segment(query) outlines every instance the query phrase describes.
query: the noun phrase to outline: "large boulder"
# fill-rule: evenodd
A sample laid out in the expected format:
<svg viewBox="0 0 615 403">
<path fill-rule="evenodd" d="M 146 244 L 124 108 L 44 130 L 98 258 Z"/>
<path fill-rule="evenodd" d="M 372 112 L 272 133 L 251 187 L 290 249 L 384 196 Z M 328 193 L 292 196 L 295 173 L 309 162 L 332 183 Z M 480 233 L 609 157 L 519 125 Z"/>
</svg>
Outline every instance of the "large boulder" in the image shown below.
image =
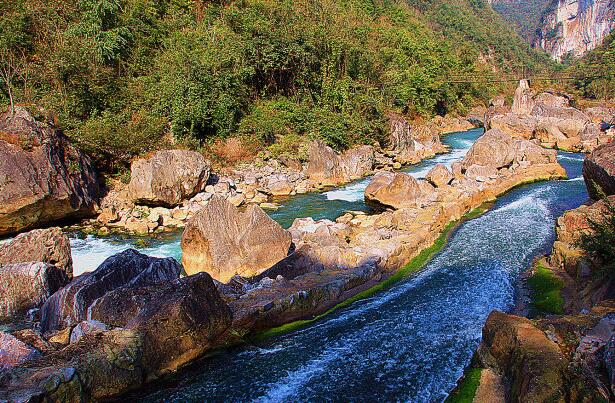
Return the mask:
<svg viewBox="0 0 615 403">
<path fill-rule="evenodd" d="M 421 186 L 421 183 L 410 175 L 402 173 L 378 173 L 372 180 L 365 190 L 365 198 L 366 202 L 379 206 L 391 207 L 397 209 L 415 207 L 421 204 L 424 199 L 430 193 L 427 186 Z M 432 192 L 435 190 L 431 187 Z M 426 185 L 430 186 L 426 181 Z"/>
<path fill-rule="evenodd" d="M 73 275 L 73 271 L 70 241 L 60 228 L 54 227 L 55 228 L 33 230 L 19 235 L 9 242 L 4 244 L 0 245 L 0 265 L 12 263 L 35 262 L 44 262 L 55 266 L 64 271 L 68 279 L 72 279 Z"/>
<path fill-rule="evenodd" d="M 430 170 L 426 176 L 426 180 L 428 181 L 436 187 L 442 187 L 450 183 L 453 179 L 453 175 L 446 166 L 442 164 L 438 164 Z"/>
<path fill-rule="evenodd" d="M 543 402 L 548 401 L 564 401 L 566 376 L 566 362 L 563 355 L 558 346 L 528 319 L 494 311 L 489 316 L 483 330 L 483 344 L 479 350 L 485 362 L 494 362 L 498 369 L 511 381 L 510 388 L 511 401 Z"/>
<path fill-rule="evenodd" d="M 232 314 L 229 307 L 222 299 L 211 277 L 206 273 L 199 273 L 195 275 L 164 283 L 111 291 L 103 296 L 92 306 L 90 315 L 92 319 L 103 323 L 108 327 L 118 327 L 135 330 L 143 335 L 143 366 L 149 375 L 157 376 L 176 369 L 181 366 L 197 358 L 216 344 L 220 336 L 231 326 Z"/>
<path fill-rule="evenodd" d="M 602 197 L 602 194 L 611 195 L 615 194 L 615 142 L 611 142 L 595 149 L 585 160 L 583 166 L 583 174 L 588 191 L 592 199 L 598 199 Z"/>
<path fill-rule="evenodd" d="M 531 89 L 528 80 L 520 80 L 519 85 L 515 93 L 512 108 L 512 113 L 519 115 L 525 115 L 530 114 L 536 103 L 534 99 L 534 93 Z"/>
<path fill-rule="evenodd" d="M 56 128 L 39 123 L 24 109 L 18 108 L 14 115 L 7 113 L 0 115 L 0 236 L 14 233 L 67 218 L 80 218 L 93 214 L 96 207 L 100 191 L 96 172 L 91 161 L 87 156 L 71 145 L 67 138 Z"/>
<path fill-rule="evenodd" d="M 437 153 L 447 150 L 441 142 L 437 131 L 433 130 L 428 126 L 413 126 L 401 115 L 390 113 L 389 118 L 390 135 L 388 141 L 388 149 L 393 152 L 396 160 L 405 163 L 418 163 L 421 159 L 433 156 Z"/>
<path fill-rule="evenodd" d="M 146 256 L 131 248 L 106 259 L 95 271 L 81 275 L 74 280 L 67 286 L 54 294 L 47 300 L 41 309 L 41 329 L 45 332 L 55 331 L 91 318 L 89 316 L 91 306 L 108 293 L 118 289 L 125 291 L 146 285 L 158 284 L 174 280 L 179 277 L 181 270 L 179 263 L 174 258 L 157 258 Z"/>
<path fill-rule="evenodd" d="M 461 165 L 465 168 L 474 165 L 480 165 L 498 168 L 504 167 L 510 165 L 513 161 L 515 157 L 515 140 L 508 134 L 498 129 L 492 129 L 488 131 L 476 141 L 467 153 Z"/>
<path fill-rule="evenodd" d="M 187 150 L 165 150 L 156 152 L 151 158 L 135 160 L 131 167 L 131 178 L 128 188 L 129 195 L 135 203 L 148 205 L 173 207 L 179 204 L 185 199 L 191 197 L 205 189 L 210 173 L 210 163 L 199 153 Z"/>
<path fill-rule="evenodd" d="M 242 212 L 227 201 L 215 196 L 206 206 L 193 216 L 186 226 L 181 241 L 183 256 L 182 260 L 185 271 L 189 274 L 207 272 L 216 280 L 226 283 L 235 275 L 250 277 L 257 275 L 286 257 L 291 245 L 291 235 L 272 219 L 258 206 L 250 205 Z"/>
<path fill-rule="evenodd" d="M 8 264 L 0 266 L 0 319 L 8 319 L 17 317 L 24 314 L 30 309 L 38 307 L 46 301 L 51 295 L 69 282 L 65 272 L 53 265 L 41 262 L 22 263 Z"/>
<path fill-rule="evenodd" d="M 332 186 L 342 184 L 361 177 L 372 171 L 375 161 L 375 156 L 373 147 L 369 146 L 362 146 L 353 148 L 341 154 L 337 154 L 332 148 L 320 141 L 316 141 L 310 144 L 306 175 L 312 183 L 328 186 Z"/>
</svg>

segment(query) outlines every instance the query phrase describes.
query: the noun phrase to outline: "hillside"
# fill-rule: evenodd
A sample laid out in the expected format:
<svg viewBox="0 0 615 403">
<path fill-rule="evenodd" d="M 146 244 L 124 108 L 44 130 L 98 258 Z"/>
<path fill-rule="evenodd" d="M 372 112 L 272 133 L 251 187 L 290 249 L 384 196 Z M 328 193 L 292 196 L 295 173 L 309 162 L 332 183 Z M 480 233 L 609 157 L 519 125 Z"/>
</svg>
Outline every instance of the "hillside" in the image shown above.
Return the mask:
<svg viewBox="0 0 615 403">
<path fill-rule="evenodd" d="M 568 70 L 572 76 L 577 78 L 573 83 L 574 88 L 583 97 L 602 100 L 615 100 L 615 33 L 612 33 L 606 37 L 602 45 L 589 52 L 582 58 L 571 65 Z"/>
<path fill-rule="evenodd" d="M 523 38 L 529 43 L 533 43 L 536 38 L 536 31 L 541 28 L 541 20 L 543 15 L 546 14 L 547 10 L 553 7 L 553 0 L 526 0 L 522 1 L 516 0 L 491 0 L 492 7 L 497 12 L 508 22 L 513 25 L 512 26 L 519 34 Z"/>
<path fill-rule="evenodd" d="M 411 0 L 403 2 L 387 0 L 301 1 L 245 0 L 233 2 L 190 0 L 62 0 L 55 2 L 18 0 L 0 4 L 0 48 L 4 77 L 0 102 L 8 106 L 10 98 L 58 122 L 71 139 L 96 158 L 101 169 L 114 170 L 123 167 L 132 156 L 175 142 L 194 149 L 218 139 L 238 135 L 257 150 L 290 135 L 291 143 L 307 138 L 320 138 L 340 150 L 353 144 L 381 139 L 388 110 L 394 110 L 412 117 L 465 112 L 471 105 L 483 103 L 499 89 L 488 83 L 450 83 L 460 76 L 502 77 L 519 71 L 523 63 L 535 71 L 550 67 L 548 60 L 531 50 L 483 0 Z"/>
</svg>

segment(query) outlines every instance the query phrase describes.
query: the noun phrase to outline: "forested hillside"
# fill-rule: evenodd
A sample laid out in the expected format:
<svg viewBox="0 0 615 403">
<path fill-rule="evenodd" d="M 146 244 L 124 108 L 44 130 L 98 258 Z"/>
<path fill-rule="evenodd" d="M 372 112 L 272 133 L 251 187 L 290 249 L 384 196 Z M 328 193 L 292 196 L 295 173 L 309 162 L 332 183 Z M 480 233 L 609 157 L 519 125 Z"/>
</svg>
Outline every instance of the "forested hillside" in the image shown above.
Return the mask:
<svg viewBox="0 0 615 403">
<path fill-rule="evenodd" d="M 340 150 L 354 143 L 379 141 L 384 132 L 387 111 L 395 110 L 411 117 L 460 112 L 477 103 L 484 103 L 497 90 L 492 83 L 454 83 L 459 76 L 501 77 L 518 72 L 523 63 L 535 70 L 548 68 L 550 61 L 531 50 L 483 0 L 410 0 L 406 2 L 387 0 L 241 0 L 232 2 L 191 0 L 15 0 L 0 3 L 0 42 L 2 70 L 2 104 L 9 105 L 10 99 L 56 121 L 69 137 L 97 159 L 104 169 L 116 169 L 135 155 L 163 146 L 172 140 L 196 148 L 215 139 L 237 134 L 265 147 L 284 136 L 291 139 L 320 138 Z"/>
<path fill-rule="evenodd" d="M 501 14 L 506 21 L 510 23 L 515 30 L 530 44 L 535 40 L 536 30 L 541 28 L 541 20 L 544 14 L 550 9 L 554 8 L 557 5 L 551 0 L 492 0 L 492 6 L 494 10 Z"/>
<path fill-rule="evenodd" d="M 606 37 L 602 45 L 586 54 L 583 58 L 577 61 L 567 69 L 575 79 L 573 85 L 580 95 L 584 97 L 596 99 L 611 100 L 615 99 L 615 33 L 612 33 Z"/>
</svg>

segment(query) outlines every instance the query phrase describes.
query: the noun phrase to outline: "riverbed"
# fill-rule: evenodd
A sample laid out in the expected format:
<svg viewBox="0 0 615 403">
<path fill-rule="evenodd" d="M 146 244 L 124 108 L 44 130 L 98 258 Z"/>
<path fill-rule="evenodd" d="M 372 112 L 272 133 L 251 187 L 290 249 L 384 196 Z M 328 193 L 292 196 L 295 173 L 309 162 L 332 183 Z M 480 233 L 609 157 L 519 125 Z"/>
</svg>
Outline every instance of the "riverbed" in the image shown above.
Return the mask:
<svg viewBox="0 0 615 403">
<path fill-rule="evenodd" d="M 152 238 L 128 236 L 112 236 L 100 237 L 93 235 L 84 236 L 77 233 L 71 235 L 71 246 L 73 261 L 73 271 L 75 275 L 94 270 L 107 258 L 128 248 L 135 248 L 148 255 L 158 257 L 173 257 L 181 262 L 181 249 L 180 245 L 181 231 L 173 233 L 161 235 L 156 238 Z M 296 218 L 311 217 L 316 220 L 325 219 L 334 220 L 347 211 L 363 211 L 368 213 L 372 210 L 364 203 L 364 191 L 372 177 L 367 177 L 330 191 L 303 194 L 276 200 L 281 206 L 278 210 L 268 212 L 270 216 L 285 228 L 290 227 Z M 431 168 L 439 163 L 449 166 L 454 162 L 461 160 L 477 138 L 483 134 L 483 129 L 474 129 L 469 131 L 452 133 L 442 137 L 442 142 L 450 148 L 449 152 L 421 162 L 403 169 L 417 178 L 424 178 Z"/>
<path fill-rule="evenodd" d="M 463 224 L 454 231 L 446 247 L 420 271 L 387 290 L 332 314 L 305 329 L 286 334 L 255 345 L 242 346 L 203 360 L 166 381 L 133 397 L 147 401 L 353 401 L 370 401 L 374 400 L 423 402 L 442 401 L 455 385 L 480 341 L 482 327 L 490 311 L 513 309 L 517 280 L 535 257 L 548 252 L 555 237 L 555 221 L 566 210 L 578 207 L 588 199 L 581 173 L 583 155 L 560 153 L 558 158 L 567 171 L 570 179 L 530 184 L 520 187 L 499 198 L 487 213 Z"/>
</svg>

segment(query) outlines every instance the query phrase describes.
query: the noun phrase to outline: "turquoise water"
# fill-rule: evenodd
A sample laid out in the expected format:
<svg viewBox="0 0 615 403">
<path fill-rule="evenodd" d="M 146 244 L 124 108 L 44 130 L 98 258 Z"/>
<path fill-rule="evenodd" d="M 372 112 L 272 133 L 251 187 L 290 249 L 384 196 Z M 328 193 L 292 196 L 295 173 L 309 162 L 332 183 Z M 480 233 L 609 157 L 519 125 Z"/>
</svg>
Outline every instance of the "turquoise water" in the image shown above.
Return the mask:
<svg viewBox="0 0 615 403">
<path fill-rule="evenodd" d="M 570 179 L 536 183 L 520 187 L 501 197 L 487 213 L 462 225 L 453 233 L 447 246 L 421 271 L 382 293 L 355 303 L 302 330 L 277 337 L 258 345 L 250 345 L 223 352 L 179 373 L 176 377 L 134 397 L 146 401 L 198 402 L 203 401 L 402 401 L 423 402 L 442 401 L 461 375 L 480 341 L 482 327 L 491 309 L 510 310 L 514 305 L 515 286 L 521 273 L 529 267 L 533 258 L 548 252 L 555 237 L 554 228 L 557 217 L 588 199 L 581 173 L 582 155 L 561 153 L 558 158 L 567 170 Z"/>
<path fill-rule="evenodd" d="M 286 228 L 290 227 L 295 218 L 312 217 L 316 220 L 325 218 L 333 220 L 350 210 L 370 212 L 370 208 L 364 203 L 364 191 L 372 177 L 368 177 L 363 179 L 327 192 L 317 193 L 311 193 L 275 200 L 282 205 L 277 211 L 269 211 L 270 216 Z M 91 235 L 85 237 L 76 235 L 71 238 L 71 242 L 74 270 L 75 275 L 94 270 L 108 257 L 131 247 L 137 248 L 142 252 L 152 256 L 163 257 L 173 257 L 181 261 L 180 232 L 162 236 L 158 238 L 139 238 L 127 236 L 119 236 L 99 237 Z M 435 164 L 440 163 L 450 166 L 453 162 L 461 160 L 476 139 L 483 133 L 483 129 L 476 129 L 465 132 L 453 133 L 443 137 L 442 142 L 450 147 L 450 152 L 422 162 L 404 170 L 419 178 L 423 178 Z M 146 242 L 145 246 L 140 243 Z"/>
</svg>

